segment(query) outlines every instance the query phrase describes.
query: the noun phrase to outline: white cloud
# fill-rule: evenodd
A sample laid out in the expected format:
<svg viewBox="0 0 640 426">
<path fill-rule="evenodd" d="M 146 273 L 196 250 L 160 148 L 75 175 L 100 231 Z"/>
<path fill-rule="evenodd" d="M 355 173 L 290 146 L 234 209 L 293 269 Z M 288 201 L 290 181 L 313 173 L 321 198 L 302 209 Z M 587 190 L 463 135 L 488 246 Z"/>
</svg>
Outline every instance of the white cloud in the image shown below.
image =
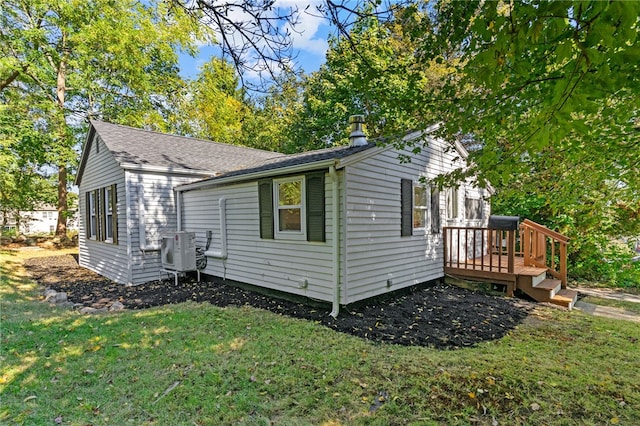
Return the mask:
<svg viewBox="0 0 640 426">
<path fill-rule="evenodd" d="M 323 2 L 318 0 L 303 2 L 292 0 L 277 0 L 274 5 L 283 8 L 293 8 L 297 7 L 299 11 L 298 22 L 293 29 L 289 23 L 284 28 L 289 30 L 292 36 L 294 49 L 299 50 L 306 51 L 310 53 L 324 55 L 328 47 L 326 37 L 326 33 L 322 34 L 318 33 L 322 25 L 326 25 L 326 19 L 321 16 L 317 11 L 316 6 Z"/>
</svg>

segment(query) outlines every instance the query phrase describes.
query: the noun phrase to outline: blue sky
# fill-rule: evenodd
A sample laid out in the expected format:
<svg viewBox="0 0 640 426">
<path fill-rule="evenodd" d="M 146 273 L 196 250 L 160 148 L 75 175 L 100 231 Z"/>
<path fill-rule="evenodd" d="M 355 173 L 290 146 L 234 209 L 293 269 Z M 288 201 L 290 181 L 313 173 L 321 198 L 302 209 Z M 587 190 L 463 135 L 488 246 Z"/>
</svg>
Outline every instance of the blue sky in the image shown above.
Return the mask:
<svg viewBox="0 0 640 426">
<path fill-rule="evenodd" d="M 324 61 L 327 48 L 327 39 L 330 29 L 327 21 L 319 16 L 314 6 L 320 2 L 316 0 L 299 1 L 295 0 L 277 0 L 275 6 L 287 8 L 297 6 L 299 10 L 299 23 L 294 30 L 289 30 L 292 35 L 295 60 L 299 68 L 301 68 L 307 73 L 317 70 Z M 180 55 L 180 67 L 182 77 L 193 78 L 198 74 L 198 68 L 212 57 L 219 55 L 219 50 L 214 46 L 201 46 L 199 55 L 194 58 L 184 54 Z M 308 4 L 309 8 L 305 11 Z"/>
</svg>

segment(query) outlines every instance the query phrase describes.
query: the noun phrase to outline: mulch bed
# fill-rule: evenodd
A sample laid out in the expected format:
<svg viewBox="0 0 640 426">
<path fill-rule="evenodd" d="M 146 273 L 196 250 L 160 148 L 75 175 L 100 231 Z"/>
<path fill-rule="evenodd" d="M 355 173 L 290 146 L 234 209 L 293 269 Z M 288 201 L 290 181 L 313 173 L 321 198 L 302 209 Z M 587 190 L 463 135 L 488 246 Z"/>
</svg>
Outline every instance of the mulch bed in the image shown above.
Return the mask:
<svg viewBox="0 0 640 426">
<path fill-rule="evenodd" d="M 314 321 L 335 330 L 375 341 L 404 345 L 427 346 L 442 349 L 452 349 L 471 346 L 484 341 L 501 338 L 524 320 L 534 305 L 519 299 L 493 296 L 485 293 L 442 284 L 416 286 L 380 297 L 372 298 L 343 308 L 336 319 L 328 315 L 331 309 L 330 305 L 297 302 L 269 296 L 230 285 L 220 280 L 208 281 L 199 283 L 182 279 L 176 287 L 173 279 L 152 282 L 132 287 L 118 284 L 79 266 L 73 255 L 32 258 L 25 261 L 25 266 L 34 278 L 44 287 L 61 292 L 66 292 L 70 301 L 92 307 L 102 307 L 119 300 L 128 309 L 142 309 L 187 301 L 207 302 L 220 307 L 248 305 L 280 314 Z"/>
</svg>

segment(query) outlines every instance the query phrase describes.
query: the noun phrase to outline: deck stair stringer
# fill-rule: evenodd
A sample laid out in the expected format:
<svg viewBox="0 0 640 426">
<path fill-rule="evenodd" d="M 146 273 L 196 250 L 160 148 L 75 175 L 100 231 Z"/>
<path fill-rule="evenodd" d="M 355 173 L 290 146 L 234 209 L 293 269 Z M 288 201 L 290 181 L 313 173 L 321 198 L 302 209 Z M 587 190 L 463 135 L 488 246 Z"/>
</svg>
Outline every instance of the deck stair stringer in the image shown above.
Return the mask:
<svg viewBox="0 0 640 426">
<path fill-rule="evenodd" d="M 544 270 L 539 275 L 519 274 L 516 281 L 516 288 L 523 292 L 534 299 L 539 302 L 545 302 L 561 306 L 572 309 L 577 299 L 578 293 L 570 289 L 563 289 L 561 280 L 553 278 L 547 278 L 547 274 Z"/>
</svg>

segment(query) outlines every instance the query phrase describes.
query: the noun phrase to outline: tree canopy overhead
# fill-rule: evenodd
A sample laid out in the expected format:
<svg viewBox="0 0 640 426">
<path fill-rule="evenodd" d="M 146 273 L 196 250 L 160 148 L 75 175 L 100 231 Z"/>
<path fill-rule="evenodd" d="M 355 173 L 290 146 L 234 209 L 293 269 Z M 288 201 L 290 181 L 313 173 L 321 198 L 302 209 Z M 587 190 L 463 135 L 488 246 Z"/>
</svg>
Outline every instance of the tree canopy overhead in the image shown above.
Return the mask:
<svg viewBox="0 0 640 426">
<path fill-rule="evenodd" d="M 66 235 L 67 175 L 77 163 L 78 134 L 84 134 L 84 118 L 96 116 L 120 123 L 138 125 L 158 118 L 156 112 L 164 107 L 164 101 L 179 82 L 176 48 L 194 52 L 196 39 L 206 37 L 208 31 L 196 25 L 192 18 L 179 11 L 170 11 L 167 2 L 140 2 L 132 0 L 96 0 L 91 2 L 72 0 L 35 0 L 29 1 L 3 0 L 0 18 L 0 96 L 3 106 L 25 112 L 18 118 L 28 128 L 43 135 L 39 149 L 45 154 L 37 159 L 40 165 L 48 164 L 56 169 L 58 180 L 58 235 Z M 13 153 L 26 152 L 14 146 L 29 142 L 28 133 L 12 134 L 3 133 L 2 138 L 12 139 Z M 2 107 L 0 114 L 9 114 L 8 110 Z"/>
</svg>

